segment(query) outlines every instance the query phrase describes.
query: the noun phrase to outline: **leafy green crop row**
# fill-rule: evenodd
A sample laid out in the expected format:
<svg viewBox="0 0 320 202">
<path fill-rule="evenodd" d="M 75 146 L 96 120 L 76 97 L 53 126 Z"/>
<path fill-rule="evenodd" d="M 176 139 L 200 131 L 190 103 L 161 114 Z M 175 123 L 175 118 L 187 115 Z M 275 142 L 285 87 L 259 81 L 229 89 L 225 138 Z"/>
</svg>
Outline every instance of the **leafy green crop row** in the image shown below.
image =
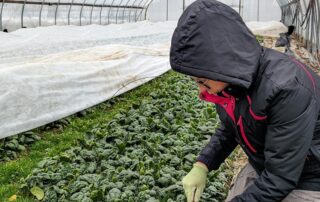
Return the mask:
<svg viewBox="0 0 320 202">
<path fill-rule="evenodd" d="M 72 148 L 57 156 L 43 160 L 24 181 L 23 190 L 30 195 L 30 191 L 40 199 L 47 201 L 142 201 L 185 201 L 181 180 L 191 168 L 199 152 L 208 141 L 218 123 L 218 119 L 213 105 L 198 100 L 196 86 L 189 78 L 175 74 L 162 84 L 159 89 L 154 89 L 150 96 L 145 98 L 138 103 L 132 103 L 130 110 L 119 112 L 109 123 L 102 123 L 94 127 L 92 131 L 86 134 L 84 139 L 78 139 L 79 145 Z M 225 182 L 230 180 L 232 171 L 224 165 L 219 171 L 211 172 L 208 178 L 207 188 L 202 196 L 202 201 L 223 201 L 227 190 Z"/>
<path fill-rule="evenodd" d="M 35 142 L 41 139 L 40 133 L 43 131 L 54 130 L 63 130 L 63 128 L 69 124 L 69 118 L 65 118 L 48 124 L 40 127 L 34 130 L 26 132 L 9 137 L 0 140 L 0 163 L 16 159 L 18 157 L 19 153 L 26 151 L 28 147 L 34 143 Z"/>
<path fill-rule="evenodd" d="M 28 132 L 10 137 L 0 140 L 0 162 L 8 161 L 17 158 L 19 152 L 25 151 L 27 146 L 30 145 L 36 141 L 40 139 L 41 139 L 40 136 L 35 133 L 31 132 Z"/>
<path fill-rule="evenodd" d="M 47 131 L 63 131 L 64 128 L 69 125 L 70 121 L 73 117 L 82 117 L 86 115 L 86 109 L 75 114 L 63 119 L 58 120 L 40 127 L 33 130 L 12 136 L 5 138 L 0 140 L 0 163 L 2 162 L 6 162 L 18 158 L 18 157 L 20 153 L 26 151 L 33 144 L 37 141 L 41 139 L 41 133 Z"/>
</svg>

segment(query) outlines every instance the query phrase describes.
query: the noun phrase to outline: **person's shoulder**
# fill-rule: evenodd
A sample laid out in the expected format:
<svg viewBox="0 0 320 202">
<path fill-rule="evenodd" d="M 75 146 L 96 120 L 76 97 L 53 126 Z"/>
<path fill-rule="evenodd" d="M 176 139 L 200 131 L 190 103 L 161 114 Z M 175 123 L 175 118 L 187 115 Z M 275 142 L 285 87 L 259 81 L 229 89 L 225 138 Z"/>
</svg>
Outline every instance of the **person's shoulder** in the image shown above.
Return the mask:
<svg viewBox="0 0 320 202">
<path fill-rule="evenodd" d="M 304 67 L 306 66 L 293 57 L 272 49 L 266 49 L 266 52 L 262 61 L 260 65 L 265 66 L 265 70 L 262 75 L 264 79 L 268 86 L 280 89 L 288 89 L 296 87 L 296 85 L 300 85 L 304 86 L 304 83 L 310 84 L 308 73 L 313 70 Z M 305 87 L 309 88 L 307 84 Z"/>
</svg>

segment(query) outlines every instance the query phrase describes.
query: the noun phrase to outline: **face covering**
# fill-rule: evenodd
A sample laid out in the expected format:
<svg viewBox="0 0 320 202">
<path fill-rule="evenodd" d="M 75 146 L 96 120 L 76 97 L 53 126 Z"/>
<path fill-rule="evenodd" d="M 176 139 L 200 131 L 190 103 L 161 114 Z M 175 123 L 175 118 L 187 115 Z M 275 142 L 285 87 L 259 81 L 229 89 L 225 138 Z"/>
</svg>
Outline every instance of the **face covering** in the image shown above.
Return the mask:
<svg viewBox="0 0 320 202">
<path fill-rule="evenodd" d="M 217 105 L 219 105 L 225 109 L 227 113 L 231 118 L 235 123 L 234 108 L 235 110 L 235 98 L 224 91 L 221 92 L 222 96 L 218 95 L 211 94 L 206 91 L 200 93 L 199 98 L 202 100 L 213 103 Z"/>
</svg>

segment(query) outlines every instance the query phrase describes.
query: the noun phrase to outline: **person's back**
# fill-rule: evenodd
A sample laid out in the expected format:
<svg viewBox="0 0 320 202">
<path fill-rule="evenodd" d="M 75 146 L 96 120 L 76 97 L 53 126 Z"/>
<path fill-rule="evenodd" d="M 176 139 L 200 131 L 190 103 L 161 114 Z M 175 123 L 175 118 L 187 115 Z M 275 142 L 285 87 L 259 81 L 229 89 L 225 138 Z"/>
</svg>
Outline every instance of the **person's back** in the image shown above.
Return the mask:
<svg viewBox="0 0 320 202">
<path fill-rule="evenodd" d="M 294 173 L 296 166 L 302 166 L 305 160 L 305 165 L 300 179 L 297 188 L 311 190 L 320 190 L 320 118 L 319 114 L 320 104 L 320 77 L 302 63 L 296 59 L 287 55 L 265 47 L 260 62 L 260 70 L 261 75 L 259 79 L 248 92 L 248 96 L 252 99 L 250 109 L 251 113 L 261 117 L 268 116 L 265 120 L 258 120 L 253 117 L 256 121 L 258 125 L 255 129 L 253 122 L 249 124 L 253 140 L 256 135 L 262 136 L 258 138 L 265 144 L 270 139 L 272 147 L 276 147 L 280 145 L 288 145 L 288 151 L 282 150 L 283 154 L 277 154 L 278 162 L 273 163 L 281 165 L 290 164 L 284 169 L 282 177 L 291 174 L 289 179 L 293 179 L 300 175 L 300 172 Z M 265 168 L 266 163 L 265 159 L 268 154 L 274 159 L 276 152 L 279 148 L 270 151 L 263 149 L 264 161 L 251 162 L 256 166 L 257 173 L 262 173 Z M 276 128 L 275 137 L 271 138 L 267 132 L 275 125 L 280 125 Z M 248 132 L 247 136 L 250 136 L 250 132 Z M 307 135 L 309 129 L 309 138 Z M 304 154 L 307 149 L 307 155 Z M 290 161 L 298 161 L 295 163 Z M 269 145 L 263 145 L 264 147 Z"/>
</svg>

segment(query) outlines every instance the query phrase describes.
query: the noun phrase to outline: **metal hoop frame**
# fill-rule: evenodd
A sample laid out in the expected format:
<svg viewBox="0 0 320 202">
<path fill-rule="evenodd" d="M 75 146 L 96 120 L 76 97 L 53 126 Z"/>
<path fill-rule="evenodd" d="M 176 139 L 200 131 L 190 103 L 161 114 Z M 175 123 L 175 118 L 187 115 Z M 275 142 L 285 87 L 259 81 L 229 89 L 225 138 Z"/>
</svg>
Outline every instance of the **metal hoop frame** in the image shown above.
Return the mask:
<svg viewBox="0 0 320 202">
<path fill-rule="evenodd" d="M 320 4 L 320 0 L 277 0 L 282 12 L 281 20 L 286 26 L 293 25 L 296 27 L 295 32 L 299 41 L 299 42 L 303 43 L 306 48 L 312 55 L 318 64 L 320 61 Z"/>
<path fill-rule="evenodd" d="M 69 6 L 67 18 L 67 25 L 71 25 L 71 11 L 74 6 L 82 6 L 78 12 L 80 26 L 87 24 L 92 24 L 94 16 L 96 17 L 99 16 L 99 24 L 103 24 L 102 11 L 103 13 L 104 8 L 108 8 L 107 20 L 107 24 L 114 23 L 123 23 L 128 17 L 127 21 L 131 22 L 133 17 L 131 12 L 134 12 L 134 21 L 145 20 L 146 16 L 142 16 L 143 11 L 146 14 L 149 7 L 153 0 L 121 0 L 119 4 L 115 4 L 115 0 L 109 0 L 109 2 L 112 1 L 112 2 L 108 4 L 108 0 L 102 0 L 99 5 L 98 0 L 95 0 L 94 3 L 87 3 L 87 0 L 85 0 L 81 3 L 74 0 L 67 3 L 60 0 L 56 1 L 50 0 L 0 0 L 0 32 L 5 28 L 3 22 L 3 14 L 6 9 L 5 4 L 11 5 L 16 4 L 22 5 L 21 12 L 21 23 L 20 28 L 24 27 L 26 22 L 25 15 L 25 9 L 26 5 L 39 5 L 40 9 L 37 17 L 39 18 L 37 25 L 33 26 L 43 26 L 43 22 L 42 15 L 44 8 L 50 6 L 56 6 L 55 10 L 54 19 L 54 24 L 56 25 L 61 22 L 57 20 L 60 6 Z M 91 7 L 90 18 L 85 24 L 83 18 L 83 11 L 84 7 Z M 115 14 L 111 16 L 112 9 L 115 9 Z M 93 14 L 98 11 L 98 15 Z M 101 8 L 99 9 L 93 9 L 95 8 Z"/>
</svg>

